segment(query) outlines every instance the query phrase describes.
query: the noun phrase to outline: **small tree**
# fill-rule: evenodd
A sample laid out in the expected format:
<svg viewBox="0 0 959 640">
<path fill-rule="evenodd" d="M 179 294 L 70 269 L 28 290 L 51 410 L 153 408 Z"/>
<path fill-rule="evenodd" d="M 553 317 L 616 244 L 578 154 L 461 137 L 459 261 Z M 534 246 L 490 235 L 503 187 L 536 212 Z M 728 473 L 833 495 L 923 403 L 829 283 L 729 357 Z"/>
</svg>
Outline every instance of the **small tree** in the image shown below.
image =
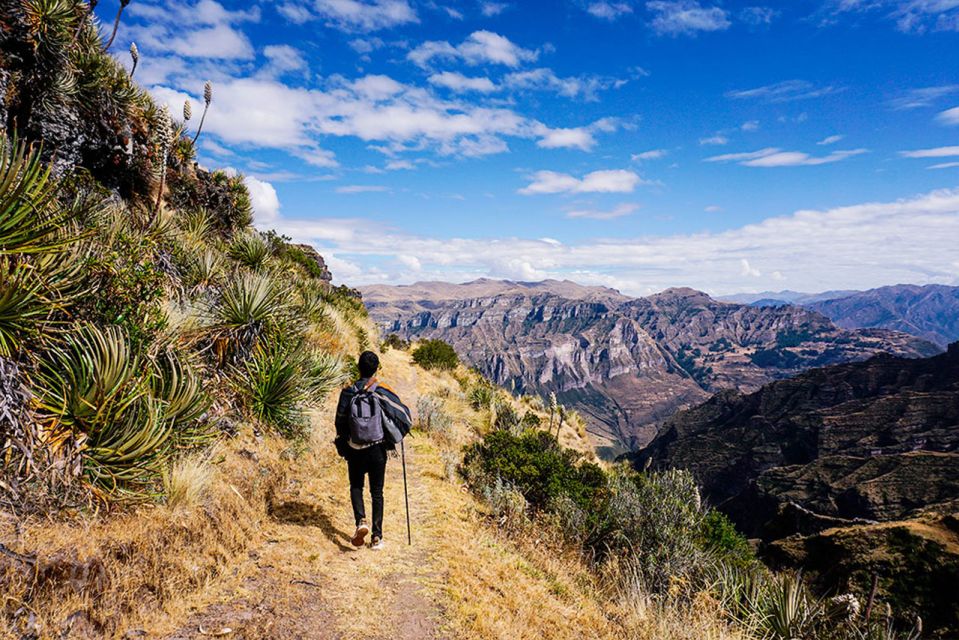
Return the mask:
<svg viewBox="0 0 959 640">
<path fill-rule="evenodd" d="M 421 343 L 412 353 L 412 358 L 414 362 L 425 369 L 432 370 L 430 369 L 451 370 L 457 366 L 459 359 L 453 347 L 444 341 L 436 339 L 437 340 L 427 340 Z"/>
</svg>

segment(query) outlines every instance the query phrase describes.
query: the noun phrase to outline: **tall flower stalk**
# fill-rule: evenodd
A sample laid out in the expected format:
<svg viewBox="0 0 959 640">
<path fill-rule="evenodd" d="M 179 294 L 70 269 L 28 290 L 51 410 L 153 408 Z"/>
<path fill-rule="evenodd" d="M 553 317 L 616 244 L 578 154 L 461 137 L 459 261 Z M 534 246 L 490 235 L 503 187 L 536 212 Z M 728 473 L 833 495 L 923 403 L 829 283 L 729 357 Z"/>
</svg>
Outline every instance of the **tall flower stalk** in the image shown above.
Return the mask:
<svg viewBox="0 0 959 640">
<path fill-rule="evenodd" d="M 129 52 L 132 60 L 132 66 L 130 74 L 131 79 L 137 67 L 139 58 L 139 54 L 137 46 L 134 41 L 130 46 Z"/>
<path fill-rule="evenodd" d="M 126 6 L 130 4 L 131 0 L 120 0 L 120 6 L 117 12 L 114 22 L 111 35 L 105 47 L 106 50 L 109 50 L 116 36 L 122 13 Z"/>
<path fill-rule="evenodd" d="M 195 144 L 201 132 L 207 112 L 212 101 L 213 93 L 212 86 L 212 82 L 208 80 L 204 86 L 204 108 L 198 128 L 192 142 Z"/>
<path fill-rule="evenodd" d="M 174 135 L 172 121 L 168 109 L 165 105 L 160 111 L 158 121 L 157 142 L 160 150 L 161 162 L 160 184 L 158 190 L 154 213 L 154 220 L 159 211 L 165 185 L 165 179 L 168 155 L 172 144 Z"/>
</svg>

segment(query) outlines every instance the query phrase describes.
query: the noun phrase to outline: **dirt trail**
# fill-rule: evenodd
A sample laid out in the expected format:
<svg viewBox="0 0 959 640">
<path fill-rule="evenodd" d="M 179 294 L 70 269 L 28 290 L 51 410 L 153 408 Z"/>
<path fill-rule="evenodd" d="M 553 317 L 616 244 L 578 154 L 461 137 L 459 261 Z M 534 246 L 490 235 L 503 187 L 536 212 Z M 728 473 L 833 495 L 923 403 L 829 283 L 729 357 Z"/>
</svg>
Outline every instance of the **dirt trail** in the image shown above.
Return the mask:
<svg viewBox="0 0 959 640">
<path fill-rule="evenodd" d="M 425 463 L 431 449 L 425 438 L 408 438 L 406 451 L 414 545 L 407 546 L 400 458 L 389 458 L 385 491 L 384 550 L 355 549 L 350 542 L 353 527 L 345 463 L 337 457 L 331 444 L 320 443 L 299 461 L 290 483 L 273 498 L 270 523 L 263 533 L 265 542 L 249 554 L 248 560 L 235 568 L 236 575 L 246 576 L 240 587 L 224 587 L 214 603 L 191 615 L 167 640 L 180 640 L 215 637 L 250 639 L 370 639 L 440 640 L 452 636 L 443 625 L 442 562 L 431 551 L 428 536 L 429 523 L 444 515 L 431 499 L 432 487 L 443 479 Z M 389 381 L 412 407 L 416 402 L 415 379 Z M 331 415 L 317 415 L 317 427 L 332 438 Z"/>
</svg>

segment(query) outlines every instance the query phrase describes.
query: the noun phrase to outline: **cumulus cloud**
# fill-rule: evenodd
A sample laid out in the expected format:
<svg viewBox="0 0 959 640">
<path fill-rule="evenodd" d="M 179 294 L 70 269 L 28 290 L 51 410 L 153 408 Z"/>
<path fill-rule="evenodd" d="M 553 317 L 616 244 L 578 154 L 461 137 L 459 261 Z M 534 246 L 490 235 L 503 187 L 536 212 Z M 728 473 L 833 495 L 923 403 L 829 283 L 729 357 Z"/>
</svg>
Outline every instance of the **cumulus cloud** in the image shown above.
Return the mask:
<svg viewBox="0 0 959 640">
<path fill-rule="evenodd" d="M 264 47 L 263 52 L 269 63 L 264 71 L 268 74 L 275 74 L 279 75 L 289 72 L 306 71 L 308 64 L 300 51 L 289 45 L 271 45 Z"/>
<path fill-rule="evenodd" d="M 605 1 L 592 2 L 586 6 L 586 11 L 595 17 L 612 21 L 622 16 L 633 12 L 632 6 L 626 2 L 609 2 Z"/>
<path fill-rule="evenodd" d="M 760 6 L 751 6 L 740 10 L 737 17 L 743 22 L 754 27 L 769 25 L 779 15 L 779 11 L 768 7 Z"/>
<path fill-rule="evenodd" d="M 468 77 L 458 72 L 444 71 L 444 72 L 433 74 L 427 79 L 431 84 L 444 87 L 457 92 L 461 92 L 474 91 L 482 93 L 489 93 L 497 90 L 497 86 L 487 77 Z"/>
<path fill-rule="evenodd" d="M 790 80 L 743 90 L 734 90 L 726 93 L 727 97 L 735 99 L 758 99 L 772 103 L 782 103 L 821 97 L 838 92 L 839 88 L 832 86 L 817 86 L 807 81 L 801 80 Z"/>
<path fill-rule="evenodd" d="M 279 220 L 275 226 L 278 232 L 315 244 L 320 251 L 349 263 L 353 272 L 344 274 L 331 262 L 334 275 L 356 284 L 382 281 L 405 282 L 422 279 L 458 281 L 497 274 L 539 273 L 539 277 L 572 278 L 582 282 L 612 286 L 632 294 L 643 295 L 672 286 L 687 285 L 717 294 L 730 293 L 787 279 L 797 290 L 864 289 L 895 282 L 952 283 L 959 281 L 959 262 L 956 258 L 954 238 L 959 237 L 959 189 L 937 191 L 897 201 L 866 203 L 818 211 L 804 210 L 726 231 L 637 238 L 601 239 L 565 244 L 546 239 L 500 238 L 432 238 L 383 228 L 372 221 L 353 219 Z M 380 272 L 376 266 L 396 255 L 398 246 L 421 262 L 421 271 Z M 750 273 L 759 272 L 759 276 L 743 274 L 743 260 L 747 261 Z"/>
<path fill-rule="evenodd" d="M 582 218 L 598 220 L 610 220 L 630 215 L 639 209 L 639 205 L 632 203 L 623 203 L 611 209 L 606 210 L 590 209 L 574 209 L 567 211 L 566 217 L 573 219 Z"/>
<path fill-rule="evenodd" d="M 644 183 L 643 179 L 634 172 L 626 170 L 601 170 L 589 173 L 580 178 L 569 174 L 550 171 L 539 171 L 533 174 L 531 183 L 517 192 L 524 195 L 568 193 L 626 193 L 634 191 L 636 187 Z"/>
<path fill-rule="evenodd" d="M 515 44 L 503 35 L 481 29 L 472 33 L 460 44 L 455 46 L 447 41 L 427 41 L 412 49 L 407 56 L 409 60 L 422 67 L 428 67 L 433 60 L 459 60 L 471 66 L 483 64 L 498 64 L 510 67 L 518 67 L 521 63 L 536 61 L 539 51 L 525 49 Z"/>
<path fill-rule="evenodd" d="M 507 3 L 486 1 L 481 3 L 480 10 L 483 16 L 488 17 L 492 17 L 500 14 L 510 6 Z"/>
<path fill-rule="evenodd" d="M 653 0 L 646 3 L 646 8 L 654 15 L 650 25 L 658 34 L 667 35 L 694 35 L 699 32 L 708 32 L 725 30 L 731 26 L 728 12 L 719 7 L 704 7 L 696 0 Z"/>
<path fill-rule="evenodd" d="M 595 75 L 586 75 L 571 77 L 559 77 L 550 68 L 537 68 L 530 70 L 515 72 L 506 75 L 502 81 L 505 86 L 512 89 L 552 91 L 565 97 L 574 98 L 578 97 L 588 101 L 596 101 L 600 91 L 612 88 L 619 88 L 626 84 L 627 80 L 612 77 Z"/>
<path fill-rule="evenodd" d="M 825 156 L 812 156 L 804 152 L 788 151 L 783 151 L 777 148 L 765 148 L 758 151 L 726 154 L 714 156 L 705 159 L 706 162 L 735 162 L 744 166 L 769 168 L 776 167 L 809 166 L 828 164 L 841 161 L 867 152 L 867 149 L 837 150 Z"/>
<path fill-rule="evenodd" d="M 244 182 L 250 194 L 250 198 L 254 214 L 254 222 L 258 225 L 270 223 L 278 219 L 280 211 L 280 202 L 276 191 L 272 184 L 252 176 L 244 176 Z"/>
<path fill-rule="evenodd" d="M 254 50 L 249 38 L 236 26 L 242 23 L 260 21 L 260 9 L 255 6 L 247 10 L 230 11 L 214 0 L 200 0 L 194 3 L 188 1 L 159 4 L 135 3 L 129 9 L 131 17 L 138 21 L 130 25 L 129 32 L 142 51 L 163 54 L 170 53 L 189 58 L 201 58 L 232 60 L 246 60 L 254 57 Z"/>
<path fill-rule="evenodd" d="M 287 1 L 279 7 L 280 13 L 295 23 L 301 24 L 313 19 L 322 19 L 330 26 L 349 32 L 370 32 L 394 27 L 419 21 L 416 13 L 407 0 L 313 0 L 307 2 L 299 1 Z"/>
</svg>

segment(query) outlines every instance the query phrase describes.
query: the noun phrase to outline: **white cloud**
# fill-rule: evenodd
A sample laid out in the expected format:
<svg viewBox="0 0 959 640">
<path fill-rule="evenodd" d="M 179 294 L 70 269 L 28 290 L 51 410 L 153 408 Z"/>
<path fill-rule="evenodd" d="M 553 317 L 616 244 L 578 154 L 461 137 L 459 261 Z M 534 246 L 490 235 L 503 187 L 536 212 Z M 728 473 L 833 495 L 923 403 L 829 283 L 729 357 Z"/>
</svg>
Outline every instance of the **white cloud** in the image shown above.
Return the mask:
<svg viewBox="0 0 959 640">
<path fill-rule="evenodd" d="M 300 51 L 289 45 L 270 45 L 263 48 L 263 54 L 269 61 L 267 71 L 281 74 L 286 72 L 301 71 L 306 70 L 308 66 L 306 61 Z"/>
<path fill-rule="evenodd" d="M 772 103 L 782 103 L 821 97 L 835 93 L 841 90 L 833 86 L 818 87 L 807 81 L 801 80 L 789 80 L 750 89 L 730 91 L 726 93 L 727 97 L 737 99 L 760 99 Z"/>
<path fill-rule="evenodd" d="M 696 0 L 653 0 L 646 3 L 646 7 L 654 16 L 651 23 L 652 28 L 658 33 L 673 36 L 683 34 L 691 35 L 700 32 L 708 32 L 725 30 L 731 25 L 728 12 L 718 7 L 704 7 Z"/>
<path fill-rule="evenodd" d="M 741 269 L 740 270 L 741 275 L 744 276 L 755 278 L 761 277 L 762 274 L 759 270 L 752 267 L 747 259 L 744 258 L 740 260 Z"/>
<path fill-rule="evenodd" d="M 419 21 L 417 14 L 406 0 L 311 0 L 309 4 L 288 2 L 284 6 L 296 8 L 280 10 L 285 16 L 301 23 L 310 18 L 324 19 L 329 25 L 348 32 L 368 32 L 390 28 Z M 304 18 L 304 14 L 309 14 L 309 18 Z"/>
<path fill-rule="evenodd" d="M 397 170 L 411 170 L 415 168 L 415 166 L 412 162 L 405 160 L 390 160 L 385 166 L 386 170 L 394 171 Z"/>
<path fill-rule="evenodd" d="M 280 202 L 276 191 L 272 184 L 252 176 L 244 176 L 244 182 L 249 192 L 254 214 L 254 220 L 257 225 L 273 222 L 279 218 L 280 208 Z"/>
<path fill-rule="evenodd" d="M 620 87 L 626 84 L 626 80 L 603 76 L 589 75 L 562 78 L 558 76 L 549 68 L 537 68 L 531 70 L 515 72 L 506 75 L 503 80 L 503 84 L 512 89 L 553 91 L 560 95 L 571 98 L 580 97 L 585 100 L 590 101 L 598 100 L 598 93 L 603 90 Z"/>
<path fill-rule="evenodd" d="M 739 19 L 743 22 L 755 27 L 769 25 L 779 15 L 779 11 L 768 7 L 757 6 L 743 8 L 738 14 Z"/>
<path fill-rule="evenodd" d="M 725 154 L 706 158 L 705 162 L 736 162 L 744 166 L 770 168 L 775 167 L 814 166 L 838 162 L 867 152 L 867 149 L 839 150 L 835 151 L 825 156 L 812 156 L 804 152 L 788 151 L 783 151 L 777 148 L 767 148 L 752 152 Z"/>
<path fill-rule="evenodd" d="M 457 72 L 446 71 L 429 76 L 428 81 L 433 85 L 445 87 L 454 91 L 459 92 L 474 91 L 482 93 L 489 93 L 497 90 L 496 86 L 488 77 L 469 77 Z"/>
<path fill-rule="evenodd" d="M 906 151 L 899 151 L 900 156 L 907 158 L 937 158 L 959 156 L 959 146 L 945 146 L 941 147 Z"/>
<path fill-rule="evenodd" d="M 603 0 L 602 1 L 592 2 L 585 8 L 587 12 L 596 17 L 612 21 L 622 16 L 633 12 L 632 6 L 625 2 L 610 2 Z"/>
<path fill-rule="evenodd" d="M 938 114 L 936 118 L 939 123 L 951 126 L 959 125 L 959 106 L 945 110 Z"/>
<path fill-rule="evenodd" d="M 938 170 L 959 167 L 959 162 L 945 162 L 947 163 L 942 163 L 929 166 L 928 169 L 934 169 Z"/>
<path fill-rule="evenodd" d="M 954 0 L 830 0 L 825 9 L 833 15 L 854 11 L 862 12 L 878 10 L 886 12 L 888 17 L 895 20 L 897 28 L 902 32 L 923 33 L 930 31 L 959 31 L 959 4 Z"/>
<path fill-rule="evenodd" d="M 715 213 L 720 212 L 723 210 L 721 206 L 715 205 L 710 205 L 706 207 L 705 206 L 704 211 L 708 213 Z"/>
<path fill-rule="evenodd" d="M 844 139 L 844 135 L 837 135 L 839 134 L 829 136 L 817 142 L 816 144 L 822 146 L 826 146 L 834 144 Z"/>
<path fill-rule="evenodd" d="M 722 135 L 716 135 L 700 139 L 699 142 L 700 145 L 713 145 L 720 146 L 728 144 L 729 140 L 726 136 Z"/>
<path fill-rule="evenodd" d="M 752 120 L 744 123 L 740 126 L 741 131 L 750 132 L 756 131 L 760 128 L 760 124 L 758 120 Z"/>
<path fill-rule="evenodd" d="M 167 3 L 163 5 L 136 3 L 130 7 L 130 16 L 136 20 L 129 28 L 130 36 L 144 52 L 161 54 L 170 53 L 189 58 L 203 58 L 227 60 L 246 60 L 254 57 L 254 50 L 249 38 L 235 26 L 245 22 L 257 22 L 260 18 L 260 10 L 255 6 L 248 10 L 230 11 L 214 0 L 201 0 L 195 3 L 187 1 Z"/>
<path fill-rule="evenodd" d="M 421 67 L 427 67 L 434 59 L 461 60 L 471 66 L 483 64 L 500 64 L 509 67 L 518 67 L 521 63 L 535 61 L 538 56 L 538 51 L 523 49 L 504 36 L 485 30 L 472 32 L 459 46 L 454 46 L 446 41 L 426 41 L 408 53 L 407 58 Z"/>
<path fill-rule="evenodd" d="M 631 155 L 631 160 L 637 162 L 660 159 L 666 156 L 669 153 L 664 149 L 655 149 Z"/>
<path fill-rule="evenodd" d="M 639 209 L 639 205 L 632 203 L 623 203 L 609 210 L 583 209 L 574 209 L 567 212 L 566 217 L 574 219 L 581 218 L 600 220 L 610 220 L 630 215 Z"/>
<path fill-rule="evenodd" d="M 643 179 L 634 172 L 626 170 L 601 170 L 586 174 L 581 179 L 569 174 L 550 171 L 539 171 L 533 174 L 531 183 L 517 192 L 524 195 L 568 193 L 628 193 L 634 191 L 638 185 L 644 184 Z"/>
<path fill-rule="evenodd" d="M 487 1 L 481 3 L 480 10 L 483 16 L 488 17 L 492 17 L 500 14 L 510 6 L 507 3 Z"/>
<path fill-rule="evenodd" d="M 909 90 L 905 94 L 890 101 L 890 105 L 894 108 L 900 110 L 904 110 L 929 107 L 936 103 L 941 98 L 959 91 L 959 85 L 953 84 L 917 88 Z"/>
<path fill-rule="evenodd" d="M 388 187 L 377 185 L 346 185 L 335 188 L 335 192 L 341 194 L 355 194 L 366 193 L 385 192 L 389 190 Z"/>
<path fill-rule="evenodd" d="M 719 295 L 787 281 L 794 290 L 865 289 L 896 282 L 949 283 L 959 282 L 959 265 L 953 240 L 959 236 L 959 189 L 937 191 L 897 201 L 865 203 L 819 211 L 803 210 L 726 231 L 637 238 L 599 239 L 568 243 L 510 237 L 476 239 L 421 236 L 384 228 L 377 222 L 359 219 L 277 220 L 277 231 L 316 245 L 324 257 L 335 256 L 337 262 L 329 261 L 335 277 L 354 285 L 368 282 L 430 280 L 460 281 L 486 276 L 524 273 L 615 287 L 634 295 L 643 295 L 672 286 L 687 285 Z M 378 265 L 395 258 L 397 246 L 420 261 L 421 271 L 380 272 Z M 762 275 L 743 275 L 742 259 L 748 261 L 749 269 Z M 348 263 L 349 274 L 338 269 L 340 261 Z"/>
</svg>

